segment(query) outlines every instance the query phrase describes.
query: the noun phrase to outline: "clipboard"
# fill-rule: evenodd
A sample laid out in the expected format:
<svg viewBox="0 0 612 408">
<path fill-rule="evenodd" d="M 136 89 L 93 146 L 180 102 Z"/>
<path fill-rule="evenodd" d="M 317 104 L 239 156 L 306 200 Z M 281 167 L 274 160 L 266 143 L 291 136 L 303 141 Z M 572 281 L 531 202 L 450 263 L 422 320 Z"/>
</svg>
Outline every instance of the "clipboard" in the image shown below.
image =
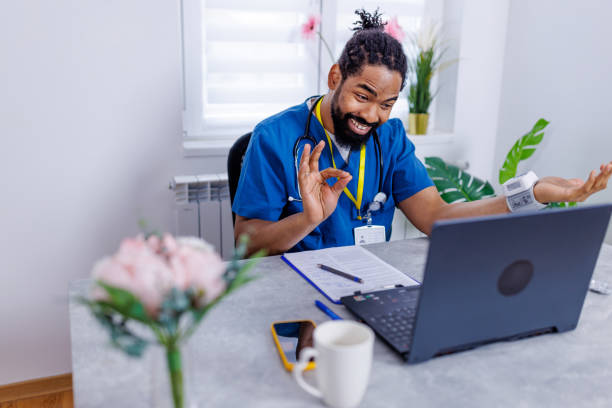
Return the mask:
<svg viewBox="0 0 612 408">
<path fill-rule="evenodd" d="M 357 292 L 368 292 L 392 288 L 399 285 L 407 287 L 420 285 L 420 283 L 382 260 L 361 246 L 347 246 L 345 247 L 336 247 L 317 250 L 282 254 L 281 259 L 327 299 L 334 304 L 341 304 L 340 297 L 353 295 Z M 363 284 L 324 271 L 317 267 L 319 263 L 324 264 L 355 275 L 363 279 Z"/>
<path fill-rule="evenodd" d="M 335 304 L 341 305 L 342 304 L 340 300 L 335 300 L 333 299 L 329 296 L 315 283 L 311 280 L 304 274 L 285 257 L 286 256 L 282 254 L 281 259 L 286 263 L 296 272 L 302 277 L 318 291 L 331 302 Z"/>
</svg>

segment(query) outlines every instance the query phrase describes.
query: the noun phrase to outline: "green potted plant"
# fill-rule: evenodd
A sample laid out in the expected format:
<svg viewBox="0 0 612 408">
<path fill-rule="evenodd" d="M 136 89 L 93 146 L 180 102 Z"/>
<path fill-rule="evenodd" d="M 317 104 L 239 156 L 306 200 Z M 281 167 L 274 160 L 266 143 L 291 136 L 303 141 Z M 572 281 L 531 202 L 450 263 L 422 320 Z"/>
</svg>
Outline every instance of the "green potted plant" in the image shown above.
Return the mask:
<svg viewBox="0 0 612 408">
<path fill-rule="evenodd" d="M 413 36 L 407 53 L 408 57 L 408 76 L 410 83 L 408 92 L 409 116 L 409 134 L 422 135 L 427 133 L 429 117 L 429 108 L 432 101 L 435 96 L 431 91 L 431 83 L 433 76 L 440 68 L 440 62 L 445 50 L 441 46 L 439 39 L 439 27 L 431 23 L 424 23 L 417 35 Z"/>
</svg>

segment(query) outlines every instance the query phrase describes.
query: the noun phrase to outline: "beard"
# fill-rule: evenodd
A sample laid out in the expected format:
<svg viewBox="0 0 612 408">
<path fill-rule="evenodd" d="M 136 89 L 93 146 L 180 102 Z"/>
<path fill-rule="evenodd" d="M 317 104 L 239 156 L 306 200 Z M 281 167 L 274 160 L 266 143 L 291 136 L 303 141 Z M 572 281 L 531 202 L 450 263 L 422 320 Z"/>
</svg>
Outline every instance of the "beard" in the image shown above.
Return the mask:
<svg viewBox="0 0 612 408">
<path fill-rule="evenodd" d="M 362 144 L 366 143 L 372 134 L 379 125 L 380 122 L 370 123 L 357 116 L 350 113 L 345 113 L 341 111 L 338 102 L 338 97 L 339 93 L 335 93 L 332 98 L 331 105 L 331 114 L 334 127 L 334 133 L 337 143 L 342 146 L 351 148 L 352 150 L 356 150 L 360 148 Z M 352 131 L 349 126 L 349 120 L 353 119 L 361 125 L 372 127 L 367 134 L 361 135 Z"/>
</svg>

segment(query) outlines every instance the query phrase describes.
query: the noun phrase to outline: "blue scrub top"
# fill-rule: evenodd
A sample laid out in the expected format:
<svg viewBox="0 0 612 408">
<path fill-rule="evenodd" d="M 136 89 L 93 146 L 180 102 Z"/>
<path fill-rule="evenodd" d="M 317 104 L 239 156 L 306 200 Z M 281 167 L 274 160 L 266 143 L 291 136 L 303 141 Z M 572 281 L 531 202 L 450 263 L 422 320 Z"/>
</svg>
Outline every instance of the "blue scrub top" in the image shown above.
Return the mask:
<svg viewBox="0 0 612 408">
<path fill-rule="evenodd" d="M 245 155 L 232 211 L 241 216 L 271 221 L 277 221 L 290 215 L 303 211 L 302 203 L 288 200 L 289 195 L 299 199 L 293 152 L 294 143 L 304 132 L 309 111 L 308 104 L 304 103 L 288 109 L 262 121 L 255 128 Z M 407 137 L 400 119 L 392 119 L 377 128 L 382 149 L 383 165 L 383 191 L 389 196 L 382 209 L 374 213 L 372 219 L 374 225 L 384 225 L 386 229 L 386 240 L 390 238 L 394 208 L 398 203 L 433 184 L 424 166 L 414 154 L 414 146 Z M 352 201 L 342 192 L 334 212 L 290 251 L 299 251 L 338 246 L 354 245 L 353 229 L 366 224 L 365 215 L 367 207 L 379 190 L 379 170 L 378 155 L 374 140 L 371 136 L 366 143 L 366 162 L 362 209 L 363 220 L 358 219 L 358 211 Z M 334 159 L 337 167 L 354 175 L 347 187 L 356 198 L 359 162 L 359 151 L 353 151 L 346 164 L 334 145 Z M 324 140 L 326 144 L 319 161 L 319 170 L 333 166 L 323 127 L 313 113 L 309 133 L 318 141 Z M 307 141 L 300 142 L 298 162 Z M 327 181 L 332 184 L 337 180 L 333 178 Z"/>
</svg>

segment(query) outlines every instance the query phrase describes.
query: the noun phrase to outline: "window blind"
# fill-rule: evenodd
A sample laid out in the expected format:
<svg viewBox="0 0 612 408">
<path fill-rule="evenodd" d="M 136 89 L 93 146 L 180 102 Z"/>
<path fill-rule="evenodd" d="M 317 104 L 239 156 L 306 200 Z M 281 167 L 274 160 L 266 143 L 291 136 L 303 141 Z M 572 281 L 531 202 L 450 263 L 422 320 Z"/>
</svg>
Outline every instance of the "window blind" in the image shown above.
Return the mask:
<svg viewBox="0 0 612 408">
<path fill-rule="evenodd" d="M 299 103 L 307 97 L 327 90 L 327 74 L 331 65 L 337 58 L 346 42 L 352 34 L 351 25 L 357 18 L 353 10 L 362 7 L 371 12 L 380 7 L 385 21 L 396 16 L 405 33 L 416 32 L 432 4 L 438 4 L 441 0 L 363 0 L 357 5 L 353 0 L 181 0 L 181 14 L 183 22 L 184 102 L 183 123 L 186 139 L 209 140 L 234 139 L 251 130 L 260 120 Z M 304 39 L 300 30 L 310 15 L 321 15 L 321 30 L 334 55 L 332 60 L 316 35 L 311 39 Z M 391 112 L 392 117 L 407 118 L 408 106 L 403 93 Z M 404 41 L 405 48 L 408 43 L 407 37 Z"/>
<path fill-rule="evenodd" d="M 201 0 L 202 40 L 202 133 L 222 136 L 228 133 L 234 137 L 251 130 L 260 121 L 273 114 L 299 103 L 309 96 L 316 93 L 316 78 L 318 63 L 318 41 L 302 39 L 301 25 L 307 21 L 309 14 L 318 12 L 319 2 L 310 0 L 261 0 L 255 1 L 233 0 Z"/>
</svg>

